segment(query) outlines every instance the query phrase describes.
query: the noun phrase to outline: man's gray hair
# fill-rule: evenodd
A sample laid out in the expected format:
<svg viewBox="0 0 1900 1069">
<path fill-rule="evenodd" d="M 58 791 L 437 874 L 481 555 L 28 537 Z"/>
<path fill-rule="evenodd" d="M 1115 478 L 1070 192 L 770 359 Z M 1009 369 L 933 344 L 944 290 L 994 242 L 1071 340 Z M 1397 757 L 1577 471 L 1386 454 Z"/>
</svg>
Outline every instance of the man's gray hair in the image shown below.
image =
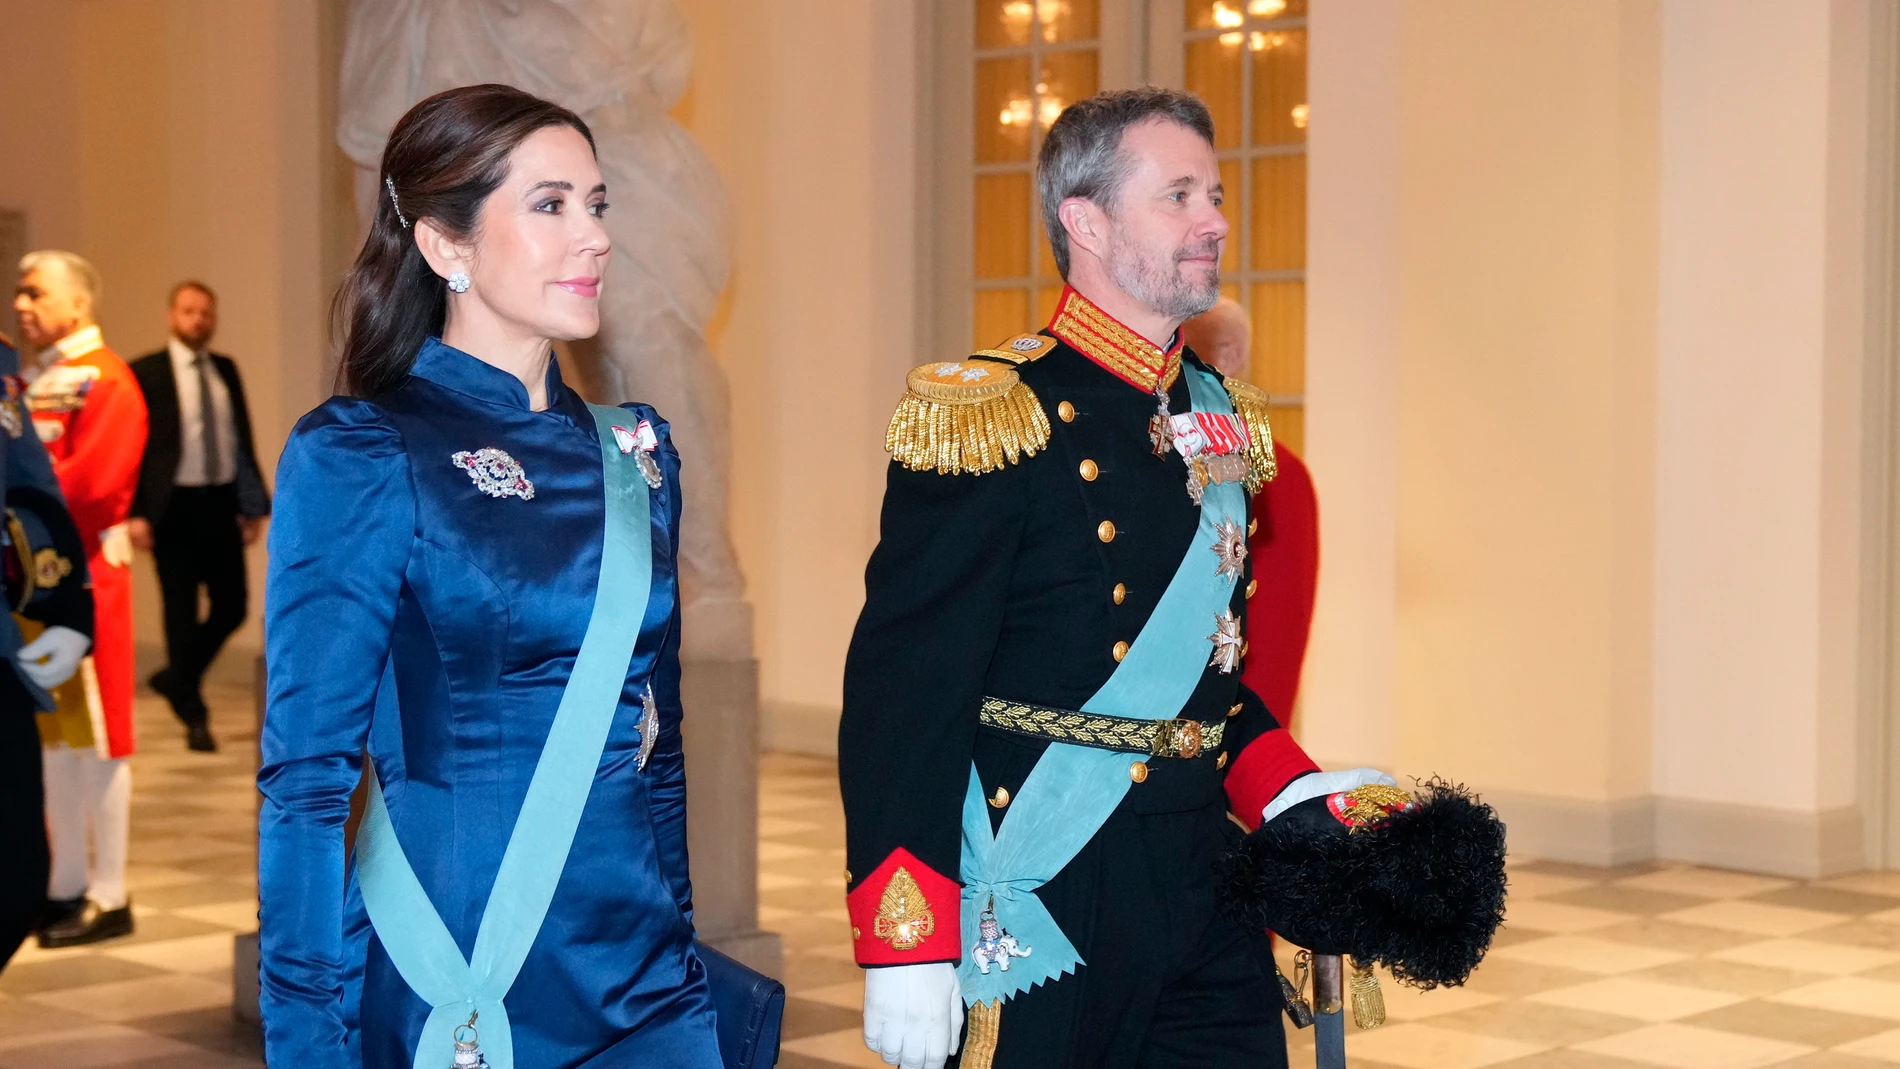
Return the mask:
<svg viewBox="0 0 1900 1069">
<path fill-rule="evenodd" d="M 1185 91 L 1151 87 L 1103 92 L 1067 107 L 1050 127 L 1041 146 L 1038 167 L 1038 187 L 1044 224 L 1059 274 L 1067 280 L 1070 258 L 1069 238 L 1059 216 L 1060 203 L 1071 197 L 1085 198 L 1113 213 L 1133 163 L 1121 150 L 1123 136 L 1128 128 L 1152 119 L 1169 121 L 1192 130 L 1213 145 L 1214 131 L 1211 115 L 1202 100 Z"/>
<path fill-rule="evenodd" d="M 49 249 L 29 252 L 19 262 L 18 270 L 21 277 L 48 264 L 57 265 L 64 270 L 67 276 L 87 294 L 92 310 L 96 313 L 103 296 L 103 285 L 98 271 L 89 261 L 77 254 L 65 250 Z"/>
</svg>

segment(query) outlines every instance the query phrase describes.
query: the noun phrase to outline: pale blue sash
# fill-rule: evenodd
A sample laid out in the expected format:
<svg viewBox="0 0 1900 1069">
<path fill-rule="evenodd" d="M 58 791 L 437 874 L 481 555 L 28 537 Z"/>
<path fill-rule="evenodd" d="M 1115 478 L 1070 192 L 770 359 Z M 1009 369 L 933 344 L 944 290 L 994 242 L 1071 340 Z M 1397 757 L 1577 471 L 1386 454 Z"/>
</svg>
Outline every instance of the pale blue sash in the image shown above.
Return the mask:
<svg viewBox="0 0 1900 1069">
<path fill-rule="evenodd" d="M 1069 972 L 1084 961 L 1033 891 L 1061 871 L 1102 826 L 1130 789 L 1130 753 L 1052 742 L 1015 796 L 998 831 L 992 836 L 984 792 L 973 764 L 963 812 L 961 926 L 965 954 L 958 970 L 963 996 L 969 1006 L 1007 998 Z M 1223 522 L 1246 524 L 1247 497 L 1240 483 L 1207 486 L 1194 539 L 1154 611 L 1109 680 L 1082 707 L 1081 711 L 1141 719 L 1173 719 L 1185 705 L 1210 662 L 1217 615 L 1231 603 L 1234 579 L 1217 575 L 1216 527 Z M 996 920 L 1032 954 L 982 974 L 967 952 L 978 941 L 978 920 L 993 897 Z M 1234 412 L 1225 390 L 1210 373 L 1185 367 L 1194 411 L 1230 415 Z"/>
<path fill-rule="evenodd" d="M 514 1069 L 511 1028 L 503 1001 L 535 940 L 558 884 L 618 708 L 651 591 L 652 563 L 649 494 L 632 458 L 619 451 L 610 428 L 628 417 L 622 409 L 590 405 L 601 443 L 605 497 L 605 532 L 597 591 L 589 624 L 500 865 L 480 923 L 472 957 L 465 960 L 398 843 L 377 776 L 372 773 L 368 804 L 356 846 L 357 876 L 364 903 L 379 940 L 405 981 L 432 1008 L 415 1051 L 414 1069 L 446 1069 L 454 1055 L 453 1031 L 478 1011 L 482 1049 L 491 1069 Z"/>
</svg>

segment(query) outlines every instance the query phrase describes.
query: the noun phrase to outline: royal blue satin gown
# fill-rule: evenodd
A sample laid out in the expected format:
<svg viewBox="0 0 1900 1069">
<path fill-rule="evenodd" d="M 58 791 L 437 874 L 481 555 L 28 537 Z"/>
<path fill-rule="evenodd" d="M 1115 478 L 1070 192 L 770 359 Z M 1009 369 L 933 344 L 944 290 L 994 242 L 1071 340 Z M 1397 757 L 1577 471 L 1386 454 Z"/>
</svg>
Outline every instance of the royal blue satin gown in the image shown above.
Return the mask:
<svg viewBox="0 0 1900 1069">
<path fill-rule="evenodd" d="M 590 618 L 600 566 L 604 517 L 601 449 L 590 411 L 550 365 L 547 411 L 534 412 L 518 379 L 432 338 L 421 348 L 408 382 L 374 400 L 334 397 L 298 422 L 280 461 L 265 610 L 268 694 L 260 776 L 261 995 L 268 1063 L 288 1069 L 410 1069 L 428 1006 L 412 992 L 379 944 L 346 861 L 343 830 L 367 751 L 381 777 L 396 836 L 441 917 L 467 957 L 511 831 Z M 544 925 L 506 999 L 519 1069 L 718 1067 L 720 1060 L 703 966 L 694 949 L 686 838 L 676 553 L 680 504 L 677 454 L 653 410 L 630 404 L 630 419 L 654 422 L 665 491 L 652 496 L 653 589 L 619 707 L 575 840 Z M 498 448 L 518 462 L 533 491 L 490 496 L 452 455 Z M 644 772 L 638 768 L 643 693 L 650 683 L 659 705 L 660 731 Z"/>
</svg>

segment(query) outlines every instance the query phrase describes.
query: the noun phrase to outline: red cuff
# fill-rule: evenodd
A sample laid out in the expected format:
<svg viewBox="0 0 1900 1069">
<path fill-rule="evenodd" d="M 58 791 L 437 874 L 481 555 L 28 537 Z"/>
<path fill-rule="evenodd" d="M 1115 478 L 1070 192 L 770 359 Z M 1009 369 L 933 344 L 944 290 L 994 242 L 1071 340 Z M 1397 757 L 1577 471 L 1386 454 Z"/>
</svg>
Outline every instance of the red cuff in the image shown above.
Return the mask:
<svg viewBox="0 0 1900 1069">
<path fill-rule="evenodd" d="M 1232 812 L 1251 831 L 1259 826 L 1264 808 L 1295 778 L 1304 773 L 1318 771 L 1318 766 L 1303 752 L 1288 730 L 1276 729 L 1265 733 L 1246 747 L 1235 761 L 1224 781 Z"/>
<path fill-rule="evenodd" d="M 961 960 L 961 937 L 959 924 L 960 884 L 931 870 L 905 849 L 898 848 L 847 896 L 847 908 L 851 921 L 855 957 L 859 965 L 896 965 Z"/>
</svg>

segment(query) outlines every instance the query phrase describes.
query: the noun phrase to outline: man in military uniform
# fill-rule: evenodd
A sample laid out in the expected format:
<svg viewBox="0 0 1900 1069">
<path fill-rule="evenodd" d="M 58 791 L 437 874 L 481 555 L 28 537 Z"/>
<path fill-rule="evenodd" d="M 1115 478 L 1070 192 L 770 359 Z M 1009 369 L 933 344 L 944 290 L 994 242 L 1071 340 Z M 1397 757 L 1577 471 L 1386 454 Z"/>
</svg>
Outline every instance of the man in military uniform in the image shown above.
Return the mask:
<svg viewBox="0 0 1900 1069">
<path fill-rule="evenodd" d="M 125 877 L 130 818 L 134 672 L 131 565 L 134 550 L 126 526 L 147 434 L 147 412 L 143 396 L 127 364 L 106 346 L 95 315 L 101 284 L 95 267 L 70 251 L 44 250 L 23 257 L 14 303 L 25 342 L 37 349 L 41 358 L 24 394 L 33 429 L 44 444 L 85 548 L 95 610 L 94 648 L 75 678 L 56 692 L 58 712 L 42 718 L 48 823 L 53 855 L 48 921 L 38 935 L 42 947 L 75 946 L 129 934 L 134 926 Z"/>
<path fill-rule="evenodd" d="M 857 960 L 866 967 L 865 1042 L 891 1063 L 935 1069 L 953 1053 L 971 1069 L 1285 1065 L 1280 991 L 1265 936 L 1222 919 L 1215 908 L 1214 863 L 1242 834 L 1227 815 L 1252 828 L 1269 808 L 1389 779 L 1369 770 L 1321 774 L 1237 675 L 1247 651 L 1249 493 L 1275 474 L 1264 396 L 1240 381 L 1224 381 L 1178 342 L 1179 324 L 1215 303 L 1226 224 L 1210 114 L 1192 95 L 1154 88 L 1105 93 L 1068 108 L 1047 133 L 1037 175 L 1046 231 L 1067 286 L 1050 325 L 969 357 L 916 368 L 886 439 L 892 455 L 879 544 L 867 571 L 867 600 L 847 658 L 839 767 L 847 825 L 847 899 Z"/>
<path fill-rule="evenodd" d="M 54 708 L 50 690 L 72 678 L 89 646 L 93 623 L 83 548 L 44 448 L 30 429 L 22 401 L 17 350 L 0 336 L 0 495 L 6 502 L 5 547 L 0 556 L 9 611 L 0 615 L 0 653 L 8 667 L 0 670 L 0 856 L 8 860 L 0 869 L 0 967 L 40 921 L 46 898 L 49 858 L 44 811 L 41 752 L 34 714 Z M 25 642 L 21 620 L 35 637 Z"/>
</svg>

